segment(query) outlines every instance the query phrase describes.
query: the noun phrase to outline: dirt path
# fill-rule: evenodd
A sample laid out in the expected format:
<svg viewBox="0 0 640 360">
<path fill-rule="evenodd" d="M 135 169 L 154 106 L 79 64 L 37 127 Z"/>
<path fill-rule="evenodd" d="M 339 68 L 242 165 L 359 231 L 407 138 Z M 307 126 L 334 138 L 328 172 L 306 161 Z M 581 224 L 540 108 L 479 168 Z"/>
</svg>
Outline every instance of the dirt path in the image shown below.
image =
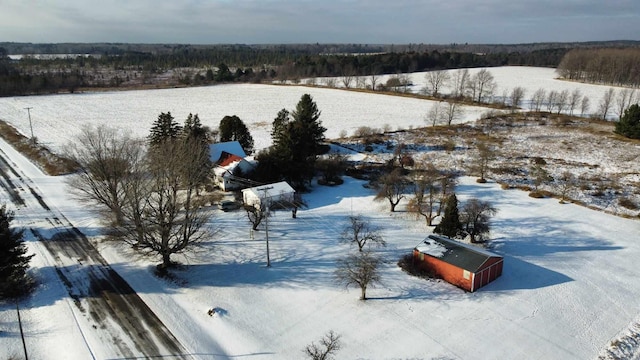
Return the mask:
<svg viewBox="0 0 640 360">
<path fill-rule="evenodd" d="M 77 318 L 83 317 L 90 326 L 81 330 L 95 332 L 91 338 L 97 338 L 104 343 L 112 344 L 111 348 L 123 358 L 160 358 L 183 359 L 191 358 L 181 344 L 128 284 L 108 264 L 85 235 L 75 227 L 60 213 L 45 202 L 35 185 L 0 148 L 0 191 L 5 191 L 16 206 L 27 209 L 31 212 L 43 214 L 43 218 L 50 226 L 45 229 L 33 227 L 26 229 L 48 250 L 54 262 L 48 265 L 54 267 L 75 305 L 74 312 Z M 103 354 L 93 354 L 95 358 L 104 358 Z"/>
</svg>

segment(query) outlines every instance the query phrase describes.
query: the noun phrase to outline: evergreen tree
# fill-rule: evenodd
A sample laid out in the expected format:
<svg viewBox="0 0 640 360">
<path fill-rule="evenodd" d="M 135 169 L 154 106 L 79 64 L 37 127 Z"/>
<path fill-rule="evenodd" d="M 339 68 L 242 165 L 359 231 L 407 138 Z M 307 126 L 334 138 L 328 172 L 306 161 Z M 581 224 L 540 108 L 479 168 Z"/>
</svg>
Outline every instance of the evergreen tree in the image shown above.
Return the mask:
<svg viewBox="0 0 640 360">
<path fill-rule="evenodd" d="M 615 128 L 615 132 L 626 137 L 636 139 L 640 139 L 640 107 L 637 103 L 627 108 L 624 113 L 619 122 L 617 122 Z"/>
<path fill-rule="evenodd" d="M 249 154 L 253 153 L 254 147 L 254 141 L 248 129 L 242 120 L 238 116 L 234 115 L 232 116 L 225 116 L 221 121 L 219 127 L 219 136 L 221 142 L 232 141 L 238 141 L 242 147 L 245 153 Z"/>
<path fill-rule="evenodd" d="M 290 115 L 287 110 L 282 109 L 274 120 L 271 134 L 273 145 L 270 150 L 259 155 L 258 175 L 260 174 L 263 180 L 269 178 L 279 178 L 287 180 L 295 189 L 303 190 L 314 176 L 316 159 L 321 150 L 321 144 L 324 139 L 325 129 L 319 120 L 320 112 L 310 95 L 304 94 L 298 104 L 295 111 Z M 277 170 L 277 174 L 271 173 Z"/>
<path fill-rule="evenodd" d="M 316 104 L 309 94 L 304 94 L 298 103 L 295 111 L 291 114 L 296 128 L 299 146 L 295 152 L 300 152 L 302 156 L 310 157 L 314 157 L 319 154 L 321 143 L 325 140 L 324 133 L 327 130 L 321 124 L 319 118 L 321 113 L 318 109 Z"/>
<path fill-rule="evenodd" d="M 290 160 L 287 164 L 291 170 L 288 179 L 295 188 L 304 189 L 313 177 L 315 169 L 315 163 L 321 148 L 321 144 L 324 140 L 324 133 L 326 130 L 319 121 L 320 113 L 315 102 L 309 94 L 304 94 L 298 103 L 295 110 L 291 115 L 293 119 L 288 125 L 285 139 L 288 144 L 288 148 L 290 156 Z"/>
<path fill-rule="evenodd" d="M 435 227 L 434 232 L 435 233 L 443 235 L 452 238 L 456 237 L 461 231 L 462 229 L 458 207 L 458 201 L 454 192 L 447 199 L 445 203 L 445 207 L 443 216 L 440 223 Z"/>
<path fill-rule="evenodd" d="M 185 153 L 184 169 L 186 175 L 184 180 L 188 188 L 194 186 L 198 194 L 200 187 L 208 181 L 212 164 L 209 153 L 209 138 L 207 128 L 203 127 L 197 114 L 195 116 L 190 113 L 185 122 L 181 132 L 182 136 L 182 148 Z M 200 169 L 194 172 L 193 169 Z"/>
<path fill-rule="evenodd" d="M 31 282 L 26 272 L 29 266 L 29 261 L 34 255 L 26 255 L 27 251 L 23 238 L 24 234 L 24 230 L 11 229 L 11 223 L 14 219 L 13 212 L 7 210 L 5 204 L 0 209 L 0 298 L 7 298 L 19 296 L 25 293 L 29 289 Z"/>
<path fill-rule="evenodd" d="M 278 148 L 284 140 L 288 132 L 288 127 L 290 122 L 289 111 L 285 109 L 281 109 L 278 113 L 272 124 L 272 129 L 271 136 L 274 148 Z"/>
<path fill-rule="evenodd" d="M 153 146 L 160 144 L 168 140 L 176 139 L 180 133 L 181 129 L 180 125 L 176 122 L 170 112 L 165 113 L 161 113 L 153 124 L 150 130 L 150 133 L 148 137 L 149 143 Z"/>
<path fill-rule="evenodd" d="M 201 124 L 198 114 L 194 115 L 190 113 L 185 121 L 182 131 L 183 136 L 191 139 L 195 139 L 207 145 L 208 145 L 209 141 L 208 129 Z"/>
</svg>

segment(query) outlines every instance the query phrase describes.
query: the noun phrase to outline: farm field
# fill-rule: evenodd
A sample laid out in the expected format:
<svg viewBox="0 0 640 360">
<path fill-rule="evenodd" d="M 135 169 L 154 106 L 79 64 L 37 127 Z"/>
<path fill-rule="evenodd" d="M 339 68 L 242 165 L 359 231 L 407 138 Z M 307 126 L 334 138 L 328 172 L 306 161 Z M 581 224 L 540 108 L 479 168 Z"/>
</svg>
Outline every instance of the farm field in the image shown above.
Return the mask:
<svg viewBox="0 0 640 360">
<path fill-rule="evenodd" d="M 332 330 L 341 336 L 343 347 L 337 354 L 337 359 L 505 359 L 510 358 L 549 359 L 638 358 L 633 339 L 640 317 L 640 284 L 635 279 L 640 222 L 571 204 L 559 204 L 557 199 L 532 199 L 523 191 L 502 189 L 497 183 L 477 184 L 474 178 L 463 177 L 456 191 L 462 203 L 472 197 L 490 201 L 498 210 L 492 222 L 491 249 L 505 257 L 503 276 L 475 293 L 467 293 L 443 282 L 410 277 L 395 264 L 432 231 L 406 213 L 402 202 L 397 213 L 389 213 L 387 205 L 373 201 L 374 194 L 362 181 L 349 178 L 339 187 L 316 186 L 305 197 L 309 208 L 300 210 L 295 220 L 287 212 L 277 212 L 269 224 L 272 268 L 266 268 L 264 233 L 258 230 L 252 239 L 244 212 L 216 212 L 209 226 L 219 231 L 197 254 L 174 258 L 182 263 L 170 282 L 153 276 L 154 259 L 139 258 L 125 247 L 101 241 L 102 227 L 92 209 L 71 199 L 63 177 L 47 177 L 1 140 L 0 147 L 44 200 L 90 238 L 114 269 L 130 284 L 195 359 L 302 359 L 304 347 Z M 430 101 L 318 88 L 259 85 L 228 85 L 216 87 L 12 98 L 0 99 L 0 118 L 30 134 L 24 107 L 33 107 L 34 132 L 40 141 L 59 151 L 84 124 L 107 124 L 144 137 L 158 113 L 169 111 L 181 122 L 189 112 L 198 113 L 205 124 L 215 128 L 222 116 L 236 114 L 249 126 L 259 148 L 268 146 L 271 122 L 280 108 L 293 109 L 302 94 L 311 94 L 322 112 L 321 118 L 329 139 L 364 126 L 408 129 L 425 126 L 424 116 L 432 105 Z M 35 358 L 59 358 L 58 353 L 69 359 L 112 358 L 122 355 L 92 334 L 90 317 L 78 310 L 68 297 L 39 239 L 26 233 L 29 249 L 34 253 L 33 272 L 41 283 L 33 297 L 21 303 L 27 345 Z M 339 288 L 332 279 L 336 259 L 352 249 L 338 241 L 348 215 L 361 214 L 380 228 L 388 246 L 380 250 L 385 259 L 381 286 L 368 290 L 370 301 L 358 301 L 359 290 Z M 593 90 L 593 105 L 608 88 L 554 81 L 552 69 L 528 68 L 491 68 L 499 86 L 526 86 L 528 95 L 540 87 L 579 86 L 585 94 Z M 22 349 L 14 305 L 0 303 L 0 358 L 19 356 Z M 17 226 L 41 228 L 45 234 L 50 225 L 28 206 L 15 206 Z M 609 148 L 595 146 L 582 161 L 597 164 Z M 469 107 L 460 122 L 473 123 L 486 109 Z M 3 202 L 10 202 L 8 194 L 0 193 Z M 618 168 L 625 164 L 599 164 Z M 547 156 L 558 149 L 546 148 Z"/>
<path fill-rule="evenodd" d="M 326 137 L 337 138 L 343 131 L 350 135 L 360 126 L 385 127 L 394 130 L 427 126 L 426 116 L 435 102 L 431 101 L 382 95 L 339 91 L 327 88 L 246 84 L 219 85 L 218 86 L 171 89 L 16 97 L 0 98 L 0 118 L 8 122 L 25 134 L 30 135 L 29 120 L 25 108 L 30 107 L 34 136 L 53 149 L 59 149 L 74 138 L 82 126 L 105 124 L 119 128 L 128 133 L 144 137 L 153 122 L 161 112 L 169 112 L 181 123 L 190 113 L 198 114 L 203 124 L 215 129 L 225 115 L 237 115 L 247 124 L 255 140 L 257 150 L 270 145 L 271 123 L 281 109 L 293 110 L 301 96 L 306 93 L 311 94 L 322 113 L 321 120 L 327 129 Z M 489 68 L 498 86 L 496 94 L 501 94 L 504 89 L 512 89 L 517 86 L 525 88 L 525 102 L 538 89 L 562 91 L 577 89 L 590 98 L 591 107 L 587 113 L 595 112 L 598 103 L 609 87 L 567 82 L 555 79 L 555 69 L 526 67 Z M 454 122 L 463 124 L 477 119 L 488 110 L 482 107 L 466 106 L 461 117 Z M 412 90 L 419 91 L 424 85 L 424 73 L 411 74 L 414 85 Z"/>
</svg>

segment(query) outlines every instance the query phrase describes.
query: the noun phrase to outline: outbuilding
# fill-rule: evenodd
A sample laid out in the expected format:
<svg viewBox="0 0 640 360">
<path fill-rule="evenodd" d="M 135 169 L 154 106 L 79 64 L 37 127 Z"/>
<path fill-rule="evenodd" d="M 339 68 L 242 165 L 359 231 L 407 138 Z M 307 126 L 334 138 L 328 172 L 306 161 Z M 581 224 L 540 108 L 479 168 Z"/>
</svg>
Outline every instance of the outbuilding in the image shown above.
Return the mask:
<svg viewBox="0 0 640 360">
<path fill-rule="evenodd" d="M 292 204 L 294 200 L 295 191 L 287 182 L 283 181 L 281 182 L 243 189 L 242 191 L 244 206 L 253 206 L 257 208 L 261 207 L 263 204 L 268 205 L 277 203 L 288 204 L 286 203 Z"/>
<path fill-rule="evenodd" d="M 471 292 L 475 291 L 501 276 L 503 268 L 503 257 L 499 255 L 466 243 L 459 242 L 444 236 L 436 235 L 429 235 L 425 240 L 413 249 L 413 260 L 416 267 L 465 290 Z"/>
</svg>

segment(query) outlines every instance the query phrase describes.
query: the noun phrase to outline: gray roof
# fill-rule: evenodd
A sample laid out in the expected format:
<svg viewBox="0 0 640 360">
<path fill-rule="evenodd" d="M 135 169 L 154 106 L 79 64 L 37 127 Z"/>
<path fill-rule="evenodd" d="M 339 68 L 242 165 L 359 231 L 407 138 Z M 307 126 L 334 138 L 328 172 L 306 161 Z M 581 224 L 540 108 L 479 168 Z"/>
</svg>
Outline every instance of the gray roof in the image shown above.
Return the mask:
<svg viewBox="0 0 640 360">
<path fill-rule="evenodd" d="M 468 244 L 462 243 L 446 237 L 437 235 L 431 235 L 416 247 L 417 250 L 431 256 L 438 258 L 443 261 L 468 271 L 473 272 L 480 270 L 483 265 L 488 260 L 492 258 L 502 258 L 502 256 Z"/>
</svg>

